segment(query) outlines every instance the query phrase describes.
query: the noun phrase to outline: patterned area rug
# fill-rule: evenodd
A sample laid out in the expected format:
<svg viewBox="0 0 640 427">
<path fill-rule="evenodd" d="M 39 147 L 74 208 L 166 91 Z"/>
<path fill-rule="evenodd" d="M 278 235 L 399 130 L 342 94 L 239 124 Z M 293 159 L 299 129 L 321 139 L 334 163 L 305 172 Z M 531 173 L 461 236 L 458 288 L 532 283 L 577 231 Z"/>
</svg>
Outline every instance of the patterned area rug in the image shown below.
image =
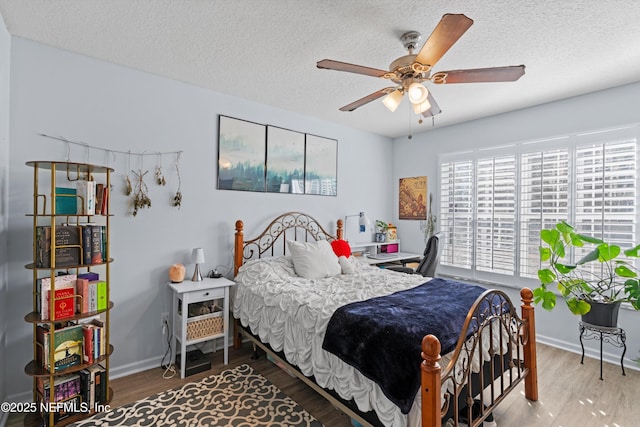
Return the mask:
<svg viewBox="0 0 640 427">
<path fill-rule="evenodd" d="M 86 426 L 181 426 L 188 427 L 211 426 L 235 426 L 240 427 L 271 426 L 296 427 L 300 426 L 321 427 L 323 425 L 264 377 L 258 374 L 248 365 L 242 365 L 219 374 L 210 376 L 196 383 L 191 383 L 97 415 L 71 425 L 75 427 Z"/>
</svg>

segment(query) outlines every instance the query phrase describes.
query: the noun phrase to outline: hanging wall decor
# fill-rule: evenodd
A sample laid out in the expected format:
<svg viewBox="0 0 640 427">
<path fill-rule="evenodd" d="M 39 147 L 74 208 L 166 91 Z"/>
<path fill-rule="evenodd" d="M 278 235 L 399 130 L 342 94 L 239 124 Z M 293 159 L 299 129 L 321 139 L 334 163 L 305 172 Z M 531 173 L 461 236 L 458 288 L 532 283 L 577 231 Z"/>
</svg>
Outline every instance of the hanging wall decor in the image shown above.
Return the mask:
<svg viewBox="0 0 640 427">
<path fill-rule="evenodd" d="M 427 206 L 426 202 L 427 188 L 427 176 L 420 176 L 422 177 L 400 178 L 399 183 L 399 219 L 416 220 L 426 220 Z"/>
<path fill-rule="evenodd" d="M 305 194 L 313 194 L 337 196 L 337 141 L 335 140 L 307 134 L 306 139 L 305 164 Z"/>
<path fill-rule="evenodd" d="M 71 162 L 71 145 L 77 145 L 82 147 L 84 151 L 84 163 L 90 163 L 90 154 L 94 151 L 99 151 L 105 153 L 105 163 L 108 168 L 110 161 L 115 161 L 116 154 L 125 155 L 127 164 L 123 178 L 123 185 L 122 190 L 125 196 L 129 196 L 133 195 L 131 201 L 131 214 L 136 217 L 139 209 L 151 208 L 151 200 L 149 196 L 149 188 L 144 180 L 145 175 L 150 171 L 144 170 L 143 163 L 146 156 L 156 156 L 156 165 L 154 173 L 154 179 L 156 183 L 161 186 L 165 186 L 167 181 L 162 169 L 162 156 L 171 155 L 176 154 L 176 171 L 178 179 L 178 189 L 172 200 L 172 206 L 180 207 L 182 202 L 182 194 L 180 190 L 180 176 L 178 166 L 178 161 L 182 151 L 160 152 L 133 152 L 102 148 L 84 142 L 68 140 L 69 139 L 59 136 L 57 137 L 41 133 L 40 136 L 47 138 L 64 142 L 66 145 L 66 161 Z M 131 169 L 131 156 L 135 156 L 141 166 L 136 170 Z M 112 183 L 110 190 L 110 196 L 114 194 L 113 190 L 114 186 Z"/>
<path fill-rule="evenodd" d="M 267 158 L 266 162 L 267 182 L 267 192 L 295 193 L 304 194 L 305 151 L 305 134 L 277 127 L 268 126 L 267 131 Z"/>
<path fill-rule="evenodd" d="M 218 181 L 218 189 L 265 192 L 266 126 L 247 121 L 223 116 L 219 116 L 219 123 Z"/>
<path fill-rule="evenodd" d="M 337 140 L 322 137 L 220 115 L 218 131 L 218 174 L 217 189 L 280 193 L 311 194 L 337 196 Z"/>
</svg>

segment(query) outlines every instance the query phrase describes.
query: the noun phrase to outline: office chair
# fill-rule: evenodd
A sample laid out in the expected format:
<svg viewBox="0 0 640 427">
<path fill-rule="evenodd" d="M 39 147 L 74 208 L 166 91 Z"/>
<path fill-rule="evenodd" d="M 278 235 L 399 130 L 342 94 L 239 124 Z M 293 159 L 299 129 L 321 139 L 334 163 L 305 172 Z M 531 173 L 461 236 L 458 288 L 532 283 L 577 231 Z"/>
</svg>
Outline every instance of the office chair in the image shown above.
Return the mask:
<svg viewBox="0 0 640 427">
<path fill-rule="evenodd" d="M 439 238 L 437 234 L 431 236 L 427 241 L 423 256 L 419 264 L 415 269 L 404 266 L 400 267 L 391 266 L 386 268 L 391 270 L 411 274 L 420 274 L 425 277 L 435 277 L 436 268 L 439 262 L 439 257 L 440 253 L 439 248 Z"/>
</svg>

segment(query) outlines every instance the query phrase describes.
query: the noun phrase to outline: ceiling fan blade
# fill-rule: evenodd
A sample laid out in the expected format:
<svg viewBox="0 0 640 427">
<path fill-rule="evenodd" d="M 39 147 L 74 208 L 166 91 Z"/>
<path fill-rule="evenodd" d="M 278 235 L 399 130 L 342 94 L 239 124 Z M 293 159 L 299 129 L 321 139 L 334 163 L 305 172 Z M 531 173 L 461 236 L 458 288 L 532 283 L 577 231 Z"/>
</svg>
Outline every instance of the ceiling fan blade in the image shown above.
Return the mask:
<svg viewBox="0 0 640 427">
<path fill-rule="evenodd" d="M 433 97 L 430 91 L 427 98 L 427 99 L 431 105 L 431 107 L 427 110 L 422 113 L 423 117 L 429 117 L 434 116 L 441 113 L 442 110 L 440 108 Z"/>
<path fill-rule="evenodd" d="M 328 69 L 332 70 L 349 72 L 359 74 L 367 75 L 375 77 L 381 77 L 385 75 L 388 71 L 362 66 L 348 63 L 326 59 L 317 62 L 317 67 L 321 69 Z"/>
<path fill-rule="evenodd" d="M 433 67 L 440 59 L 451 47 L 470 27 L 474 23 L 471 19 L 462 14 L 445 14 L 442 18 L 421 49 L 415 59 L 416 62 Z"/>
<path fill-rule="evenodd" d="M 515 81 L 525 74 L 525 65 L 513 66 L 473 69 L 446 71 L 435 73 L 431 76 L 431 82 L 439 84 L 466 83 L 491 82 L 504 82 Z"/>
<path fill-rule="evenodd" d="M 356 101 L 344 106 L 339 109 L 341 111 L 352 111 L 364 105 L 384 96 L 391 92 L 397 89 L 394 87 L 387 87 L 364 97 Z"/>
</svg>

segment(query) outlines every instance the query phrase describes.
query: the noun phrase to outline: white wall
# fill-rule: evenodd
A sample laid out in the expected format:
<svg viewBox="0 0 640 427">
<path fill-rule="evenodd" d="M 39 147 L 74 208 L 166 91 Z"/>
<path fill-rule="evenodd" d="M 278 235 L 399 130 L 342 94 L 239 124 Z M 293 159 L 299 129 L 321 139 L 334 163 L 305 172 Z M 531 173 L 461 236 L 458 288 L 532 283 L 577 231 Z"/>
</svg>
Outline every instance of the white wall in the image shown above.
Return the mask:
<svg viewBox="0 0 640 427">
<path fill-rule="evenodd" d="M 587 131 L 640 123 L 640 82 L 543 105 L 439 129 L 414 135 L 412 139 L 400 138 L 394 140 L 394 194 L 396 207 L 398 199 L 397 183 L 399 178 L 426 175 L 428 179 L 428 190 L 434 194 L 434 214 L 438 214 L 438 154 L 495 146 Z M 574 351 L 580 351 L 577 328 L 578 319 L 571 316 L 562 303 L 551 314 L 541 309 L 537 310 L 537 325 L 539 338 L 545 342 Z M 640 313 L 623 308 L 620 314 L 619 324 L 626 329 L 628 347 L 626 365 L 640 367 L 632 359 L 640 357 Z M 397 209 L 394 213 L 403 249 L 414 252 L 423 250 L 424 244 L 417 221 L 399 221 Z M 620 350 L 605 346 L 609 359 L 619 364 Z M 538 286 L 535 282 L 523 283 L 513 283 L 514 287 L 527 286 Z M 591 356 L 595 354 L 596 343 L 588 344 Z M 513 298 L 519 300 L 518 292 L 510 292 Z"/>
<path fill-rule="evenodd" d="M 111 318 L 111 338 L 115 351 L 111 359 L 112 377 L 138 369 L 158 366 L 165 349 L 160 324 L 160 312 L 169 311 L 169 296 L 166 284 L 169 265 L 178 262 L 185 263 L 188 278 L 194 269 L 188 257 L 193 247 L 204 247 L 206 259 L 205 272 L 219 265 L 231 266 L 234 225 L 237 218 L 245 221 L 245 235 L 250 236 L 266 225 L 265 221 L 282 212 L 300 210 L 311 214 L 334 231 L 336 219 L 364 210 L 374 217 L 391 217 L 392 209 L 380 194 L 391 194 L 391 141 L 386 138 L 225 95 L 14 37 L 12 41 L 11 128 L 9 191 L 9 244 L 12 249 L 8 260 L 7 346 L 13 350 L 7 357 L 5 383 L 12 384 L 11 393 L 28 392 L 32 384 L 22 369 L 31 356 L 31 327 L 22 319 L 31 309 L 31 273 L 23 267 L 31 258 L 31 221 L 24 215 L 32 209 L 32 169 L 24 165 L 28 160 L 66 160 L 67 148 L 64 143 L 38 136 L 43 133 L 108 149 L 147 153 L 183 151 L 180 162 L 183 200 L 181 209 L 170 206 L 171 199 L 177 188 L 172 158 L 163 158 L 163 170 L 168 182 L 166 187 L 157 186 L 152 179 L 157 159 L 154 155 L 144 157 L 143 169 L 149 170 L 147 182 L 152 206 L 139 212 L 135 218 L 130 215 L 129 200 L 122 192 L 128 159 L 125 155 L 110 156 L 96 150 L 87 152 L 81 147 L 71 146 L 71 160 L 107 165 L 115 168 L 111 252 L 114 262 L 111 269 L 111 297 L 115 304 Z M 332 138 L 338 140 L 338 196 L 334 197 L 216 190 L 217 126 L 219 114 Z M 131 158 L 131 169 L 141 168 L 139 158 Z"/>
<path fill-rule="evenodd" d="M 8 256 L 7 252 L 8 218 L 8 184 L 9 162 L 9 120 L 10 50 L 10 36 L 0 15 L 0 402 L 6 401 L 7 388 L 6 375 L 6 363 L 5 352 L 7 327 L 7 281 L 8 277 L 7 266 Z M 2 425 L 6 413 L 0 413 L 0 425 Z"/>
</svg>

